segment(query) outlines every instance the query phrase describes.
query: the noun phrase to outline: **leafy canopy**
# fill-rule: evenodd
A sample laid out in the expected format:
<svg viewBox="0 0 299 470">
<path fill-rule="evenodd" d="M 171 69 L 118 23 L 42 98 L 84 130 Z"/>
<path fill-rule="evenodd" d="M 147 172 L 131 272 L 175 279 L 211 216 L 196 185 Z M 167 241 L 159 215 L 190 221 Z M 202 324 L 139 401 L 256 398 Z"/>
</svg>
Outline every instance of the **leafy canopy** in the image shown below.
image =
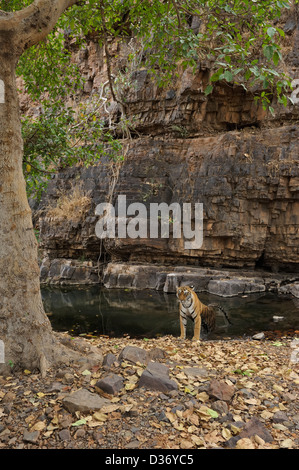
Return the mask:
<svg viewBox="0 0 299 470">
<path fill-rule="evenodd" d="M 107 100 L 102 93 L 89 99 L 76 114 L 67 104 L 68 99 L 84 86 L 84 80 L 76 64 L 72 63 L 68 45 L 71 40 L 76 42 L 77 47 L 84 47 L 88 36 L 92 34 L 105 49 L 107 61 L 109 63 L 109 43 L 115 38 L 127 42 L 133 37 L 139 40 L 140 50 L 135 50 L 130 57 L 133 62 L 141 53 L 143 64 L 162 85 L 166 85 L 176 71 L 179 62 L 182 66 L 197 69 L 201 61 L 207 62 L 211 71 L 209 83 L 205 91 L 206 95 L 212 93 L 215 83 L 223 80 L 230 84 L 243 86 L 246 91 L 253 92 L 264 108 L 274 112 L 271 102 L 275 96 L 281 104 L 286 105 L 291 81 L 284 71 L 281 49 L 285 34 L 280 24 L 281 15 L 295 3 L 286 0 L 122 0 L 86 0 L 78 3 L 64 13 L 59 20 L 54 31 L 50 33 L 45 41 L 31 48 L 21 57 L 17 73 L 24 78 L 27 91 L 33 99 L 41 104 L 42 113 L 36 118 L 23 117 L 23 133 L 25 145 L 24 170 L 27 177 L 29 193 L 41 194 L 45 180 L 61 166 L 72 165 L 79 161 L 88 165 L 94 163 L 106 152 L 121 156 L 121 145 L 116 139 L 117 131 L 101 117 Z M 15 11 L 31 4 L 33 0 L 0 0 L 0 10 Z M 107 62 L 110 97 L 123 104 L 125 98 L 117 89 L 117 85 Z M 122 119 L 125 120 L 124 107 Z"/>
</svg>

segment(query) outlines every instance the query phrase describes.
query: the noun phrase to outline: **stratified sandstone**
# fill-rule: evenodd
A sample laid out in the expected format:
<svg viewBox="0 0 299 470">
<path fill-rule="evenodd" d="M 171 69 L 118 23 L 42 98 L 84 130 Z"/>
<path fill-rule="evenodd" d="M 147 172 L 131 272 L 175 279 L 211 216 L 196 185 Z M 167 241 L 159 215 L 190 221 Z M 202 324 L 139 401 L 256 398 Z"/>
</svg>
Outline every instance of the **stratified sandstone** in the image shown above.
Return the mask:
<svg viewBox="0 0 299 470">
<path fill-rule="evenodd" d="M 202 266 L 252 268 L 257 267 L 268 267 L 291 271 L 297 269 L 299 258 L 298 236 L 299 218 L 299 128 L 294 125 L 260 130 L 250 129 L 191 139 L 157 138 L 144 138 L 133 141 L 130 151 L 121 169 L 114 193 L 114 203 L 119 194 L 126 194 L 127 203 L 142 202 L 148 207 L 151 202 L 181 202 L 203 202 L 204 214 L 204 241 L 200 250 L 184 250 L 183 239 L 131 239 L 112 239 L 101 243 L 95 234 L 96 217 L 94 211 L 97 204 L 104 201 L 109 189 L 109 179 L 104 165 L 81 170 L 81 181 L 90 192 L 93 204 L 86 218 L 78 223 L 62 220 L 60 224 L 44 216 L 40 222 L 42 246 L 51 258 L 78 258 L 84 254 L 86 259 L 96 260 L 107 249 L 112 260 L 125 260 L 131 262 L 154 262 L 176 264 L 189 264 Z M 75 171 L 71 170 L 58 175 L 49 188 L 49 199 L 64 185 L 71 185 Z"/>
<path fill-rule="evenodd" d="M 43 204 L 53 204 L 61 191 L 70 194 L 78 179 L 92 200 L 90 209 L 79 221 L 50 219 L 45 210 L 40 220 L 41 247 L 48 259 L 91 260 L 96 275 L 102 275 L 102 262 L 125 262 L 130 264 L 157 263 L 169 266 L 195 266 L 222 269 L 269 269 L 273 271 L 298 272 L 299 260 L 298 230 L 299 226 L 299 104 L 290 104 L 285 108 L 274 102 L 275 116 L 268 114 L 256 105 L 253 96 L 240 87 L 219 83 L 211 95 L 205 96 L 204 91 L 208 78 L 208 64 L 200 63 L 196 75 L 186 69 L 165 91 L 153 85 L 146 69 L 136 70 L 133 75 L 134 85 L 126 94 L 126 111 L 129 118 L 134 120 L 135 131 L 124 161 L 117 167 L 105 158 L 98 166 L 86 169 L 74 168 L 60 172 L 51 182 Z M 204 219 L 203 244 L 199 250 L 185 250 L 183 239 L 126 238 L 101 241 L 95 236 L 95 226 L 98 219 L 95 215 L 95 207 L 109 198 L 114 205 L 119 195 L 126 195 L 128 205 L 133 202 L 142 202 L 149 208 L 150 203 L 203 203 Z M 88 76 L 89 89 L 86 94 L 98 89 L 104 78 L 103 52 L 91 42 L 84 55 L 77 54 L 75 58 Z M 295 15 L 291 13 L 285 24 L 288 43 L 285 53 L 285 63 L 292 78 L 299 78 L 299 58 L 298 51 L 299 31 Z M 110 107 L 110 119 L 116 119 L 119 114 L 118 104 Z M 65 282 L 72 281 L 72 266 L 65 266 Z M 114 55 L 121 53 L 115 45 Z M 47 270 L 45 277 L 52 277 Z"/>
</svg>

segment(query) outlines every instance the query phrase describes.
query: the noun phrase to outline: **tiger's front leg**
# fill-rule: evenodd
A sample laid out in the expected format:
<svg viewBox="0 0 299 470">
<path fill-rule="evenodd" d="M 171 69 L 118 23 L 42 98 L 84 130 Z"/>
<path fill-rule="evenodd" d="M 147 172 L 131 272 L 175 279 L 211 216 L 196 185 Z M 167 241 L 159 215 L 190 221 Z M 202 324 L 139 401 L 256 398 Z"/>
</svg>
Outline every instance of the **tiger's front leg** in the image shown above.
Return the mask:
<svg viewBox="0 0 299 470">
<path fill-rule="evenodd" d="M 200 341 L 201 323 L 201 316 L 202 315 L 198 314 L 197 315 L 194 322 L 194 334 L 192 340 L 193 341 Z"/>
<path fill-rule="evenodd" d="M 181 313 L 180 314 L 180 339 L 185 339 L 186 337 L 186 326 L 187 320 L 185 316 L 183 317 Z"/>
</svg>

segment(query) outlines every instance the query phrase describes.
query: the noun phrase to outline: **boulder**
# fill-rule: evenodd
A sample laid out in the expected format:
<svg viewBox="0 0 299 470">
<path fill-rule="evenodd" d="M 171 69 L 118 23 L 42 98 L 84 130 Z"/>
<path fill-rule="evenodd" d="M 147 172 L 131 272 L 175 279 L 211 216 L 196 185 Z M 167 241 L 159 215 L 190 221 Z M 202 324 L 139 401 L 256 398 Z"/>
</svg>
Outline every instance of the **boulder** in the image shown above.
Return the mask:
<svg viewBox="0 0 299 470">
<path fill-rule="evenodd" d="M 211 408 L 220 414 L 221 416 L 226 415 L 227 415 L 228 411 L 228 406 L 226 402 L 222 400 L 216 400 L 215 402 L 211 404 Z"/>
<path fill-rule="evenodd" d="M 121 352 L 118 358 L 118 362 L 127 361 L 131 362 L 134 364 L 139 363 L 143 364 L 147 364 L 149 360 L 148 352 L 144 350 L 144 349 L 133 346 L 126 346 Z"/>
<path fill-rule="evenodd" d="M 234 448 L 239 440 L 243 439 L 247 439 L 253 436 L 257 435 L 266 442 L 272 442 L 273 438 L 265 426 L 258 418 L 254 416 L 246 423 L 239 435 L 231 437 L 226 443 L 226 447 Z"/>
<path fill-rule="evenodd" d="M 139 381 L 139 387 L 144 387 L 152 390 L 156 390 L 160 391 L 164 393 L 169 392 L 172 390 L 177 390 L 178 388 L 177 383 L 169 378 L 169 371 L 168 367 L 163 364 L 158 363 L 154 362 L 150 362 L 147 367 L 142 374 Z"/>
<path fill-rule="evenodd" d="M 215 379 L 210 382 L 210 383 L 208 391 L 209 396 L 216 399 L 226 401 L 226 402 L 231 400 L 236 390 L 234 386 L 230 385 L 223 381 L 219 381 Z"/>
<path fill-rule="evenodd" d="M 293 282 L 295 283 L 290 283 L 283 286 L 279 287 L 278 292 L 282 294 L 290 294 L 297 298 L 299 298 L 299 282 Z"/>
<path fill-rule="evenodd" d="M 115 395 L 122 389 L 123 385 L 123 379 L 122 377 L 117 375 L 118 374 L 111 374 L 103 378 L 96 383 L 96 387 L 100 389 L 104 392 L 113 395 Z"/>
<path fill-rule="evenodd" d="M 109 352 L 108 354 L 104 356 L 102 366 L 106 369 L 110 369 L 114 363 L 115 362 L 117 361 L 117 357 L 112 353 Z"/>
</svg>

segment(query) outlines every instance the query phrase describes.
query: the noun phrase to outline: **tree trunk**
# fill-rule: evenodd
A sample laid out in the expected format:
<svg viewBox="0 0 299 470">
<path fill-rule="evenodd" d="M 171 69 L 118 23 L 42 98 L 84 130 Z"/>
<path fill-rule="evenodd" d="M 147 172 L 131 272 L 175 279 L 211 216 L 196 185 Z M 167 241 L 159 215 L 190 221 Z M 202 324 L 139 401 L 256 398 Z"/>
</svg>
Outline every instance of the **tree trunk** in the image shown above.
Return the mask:
<svg viewBox="0 0 299 470">
<path fill-rule="evenodd" d="M 0 12 L 0 208 L 0 338 L 1 356 L 0 373 L 9 366 L 18 366 L 32 370 L 37 368 L 44 374 L 50 363 L 63 362 L 69 359 L 68 350 L 59 343 L 44 310 L 40 290 L 37 244 L 33 228 L 31 210 L 28 203 L 22 167 L 23 153 L 23 146 L 15 72 L 18 58 L 24 49 L 40 40 L 44 28 L 44 36 L 53 27 L 64 9 L 75 3 L 75 0 L 35 0 L 30 7 L 15 13 Z"/>
<path fill-rule="evenodd" d="M 4 94 L 0 108 L 0 258 L 0 338 L 4 344 L 5 364 L 17 364 L 23 367 L 43 369 L 55 341 L 48 318 L 44 313 L 39 284 L 39 269 L 37 259 L 37 243 L 33 229 L 31 212 L 27 199 L 25 182 L 22 169 L 23 148 L 17 91 L 15 77 L 16 58 L 5 53 L 2 48 L 0 59 L 1 65 L 1 79 L 4 85 Z"/>
</svg>

